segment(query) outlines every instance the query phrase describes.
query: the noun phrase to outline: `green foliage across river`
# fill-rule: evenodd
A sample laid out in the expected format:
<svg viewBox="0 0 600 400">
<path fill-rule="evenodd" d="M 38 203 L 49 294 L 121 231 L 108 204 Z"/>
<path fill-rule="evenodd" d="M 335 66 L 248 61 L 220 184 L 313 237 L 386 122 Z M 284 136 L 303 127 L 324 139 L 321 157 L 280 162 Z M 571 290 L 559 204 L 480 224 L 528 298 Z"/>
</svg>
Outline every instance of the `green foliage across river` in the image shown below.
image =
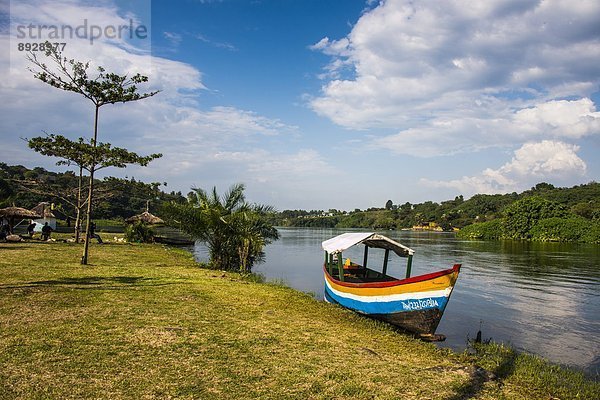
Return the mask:
<svg viewBox="0 0 600 400">
<path fill-rule="evenodd" d="M 573 210 L 580 210 L 583 203 L 578 203 L 570 209 L 562 204 L 536 196 L 531 196 L 517 201 L 506 208 L 501 217 L 487 222 L 472 224 L 462 229 L 459 233 L 459 237 L 477 239 L 528 239 L 540 241 L 555 241 L 600 243 L 600 220 L 596 213 L 595 217 L 589 219 L 577 214 Z M 592 199 L 587 204 L 593 204 Z"/>
<path fill-rule="evenodd" d="M 274 223 L 283 226 L 342 228 L 401 229 L 415 227 L 437 227 L 445 231 L 460 229 L 459 236 L 466 238 L 495 240 L 503 238 L 512 239 L 527 239 L 545 241 L 562 241 L 600 243 L 600 184 L 595 182 L 568 188 L 558 188 L 546 183 L 541 183 L 520 194 L 515 193 L 490 195 L 478 194 L 466 200 L 460 195 L 454 199 L 437 203 L 429 201 L 417 204 L 406 203 L 398 205 L 389 200 L 384 203 L 386 207 L 344 212 L 332 209 L 327 211 L 317 210 L 308 211 L 298 210 L 286 210 L 274 216 Z"/>
</svg>

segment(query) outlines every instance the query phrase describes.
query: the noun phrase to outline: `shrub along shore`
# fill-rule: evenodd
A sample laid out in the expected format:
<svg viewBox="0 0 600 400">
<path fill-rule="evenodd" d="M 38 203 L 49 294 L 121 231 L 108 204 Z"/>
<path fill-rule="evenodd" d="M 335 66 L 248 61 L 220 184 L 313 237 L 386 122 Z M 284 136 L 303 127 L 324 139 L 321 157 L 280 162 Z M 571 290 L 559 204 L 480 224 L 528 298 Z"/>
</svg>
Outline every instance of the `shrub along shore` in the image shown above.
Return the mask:
<svg viewBox="0 0 600 400">
<path fill-rule="evenodd" d="M 282 286 L 258 283 L 237 274 L 201 268 L 187 251 L 156 245 L 91 244 L 92 265 L 82 266 L 79 262 L 81 245 L 66 243 L 26 242 L 0 245 L 0 399 L 57 398 L 84 398 L 283 399 L 287 398 L 396 399 L 600 398 L 600 384 L 585 379 L 581 373 L 551 365 L 536 357 L 516 353 L 508 348 L 496 345 L 481 345 L 478 350 L 457 354 L 399 333 L 384 324 L 369 320 L 335 306 L 314 300 L 310 296 Z"/>
</svg>

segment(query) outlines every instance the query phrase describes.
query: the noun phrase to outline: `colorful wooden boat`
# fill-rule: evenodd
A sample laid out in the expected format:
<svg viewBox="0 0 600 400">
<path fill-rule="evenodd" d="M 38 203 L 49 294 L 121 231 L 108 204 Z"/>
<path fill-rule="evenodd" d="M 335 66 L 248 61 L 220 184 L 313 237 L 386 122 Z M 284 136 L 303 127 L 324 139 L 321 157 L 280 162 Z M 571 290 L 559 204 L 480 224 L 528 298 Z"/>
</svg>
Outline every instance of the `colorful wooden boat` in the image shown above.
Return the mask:
<svg viewBox="0 0 600 400">
<path fill-rule="evenodd" d="M 374 318 L 388 322 L 410 332 L 433 338 L 456 282 L 461 264 L 455 264 L 452 268 L 423 275 L 410 277 L 413 254 L 413 250 L 385 236 L 375 233 L 345 233 L 321 243 L 325 253 L 324 273 L 325 279 L 325 300 Z M 387 270 L 390 251 L 407 259 L 406 278 L 400 279 L 387 275 Z M 367 267 L 369 248 L 385 249 L 383 265 L 381 273 Z M 343 262 L 343 251 L 353 246 L 364 244 L 364 256 L 362 266 L 349 261 Z"/>
</svg>

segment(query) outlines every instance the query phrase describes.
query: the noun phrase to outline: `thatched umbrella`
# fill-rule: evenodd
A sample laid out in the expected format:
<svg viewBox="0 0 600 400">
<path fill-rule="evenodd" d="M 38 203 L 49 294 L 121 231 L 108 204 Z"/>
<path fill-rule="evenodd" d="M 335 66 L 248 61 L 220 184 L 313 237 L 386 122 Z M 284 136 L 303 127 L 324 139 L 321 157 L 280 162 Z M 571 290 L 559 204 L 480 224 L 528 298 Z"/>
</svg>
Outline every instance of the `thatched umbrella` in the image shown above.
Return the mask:
<svg viewBox="0 0 600 400">
<path fill-rule="evenodd" d="M 126 219 L 127 224 L 128 223 L 134 223 L 139 221 L 143 222 L 147 224 L 154 224 L 152 225 L 160 224 L 164 224 L 164 221 L 160 218 L 156 216 L 155 216 L 147 211 L 144 212 L 138 215 L 136 215 Z"/>
<path fill-rule="evenodd" d="M 26 219 L 24 218 L 33 219 L 41 218 L 41 215 L 33 211 L 28 210 L 24 208 L 12 206 L 13 207 L 7 207 L 0 210 L 0 217 L 6 218 L 9 223 L 9 230 L 12 234 L 15 219 L 17 218 Z"/>
</svg>

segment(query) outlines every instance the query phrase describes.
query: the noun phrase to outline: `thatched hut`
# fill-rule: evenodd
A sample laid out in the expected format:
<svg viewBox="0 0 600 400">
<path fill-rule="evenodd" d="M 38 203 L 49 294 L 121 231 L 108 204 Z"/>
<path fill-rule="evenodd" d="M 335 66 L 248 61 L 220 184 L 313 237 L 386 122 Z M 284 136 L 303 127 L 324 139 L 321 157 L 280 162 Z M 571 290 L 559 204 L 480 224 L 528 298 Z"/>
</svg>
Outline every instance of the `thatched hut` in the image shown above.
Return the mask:
<svg viewBox="0 0 600 400">
<path fill-rule="evenodd" d="M 12 233 L 15 226 L 15 221 L 19 219 L 19 222 L 24 219 L 34 219 L 41 218 L 41 215 L 34 211 L 28 210 L 24 208 L 12 206 L 0 209 L 0 218 L 1 216 L 3 225 L 5 220 L 8 225 L 9 232 Z"/>
<path fill-rule="evenodd" d="M 138 215 L 133 216 L 124 220 L 128 223 L 134 223 L 140 221 L 144 223 L 153 225 L 164 224 L 164 221 L 160 218 L 152 214 L 147 211 L 144 211 L 144 212 Z"/>
</svg>

